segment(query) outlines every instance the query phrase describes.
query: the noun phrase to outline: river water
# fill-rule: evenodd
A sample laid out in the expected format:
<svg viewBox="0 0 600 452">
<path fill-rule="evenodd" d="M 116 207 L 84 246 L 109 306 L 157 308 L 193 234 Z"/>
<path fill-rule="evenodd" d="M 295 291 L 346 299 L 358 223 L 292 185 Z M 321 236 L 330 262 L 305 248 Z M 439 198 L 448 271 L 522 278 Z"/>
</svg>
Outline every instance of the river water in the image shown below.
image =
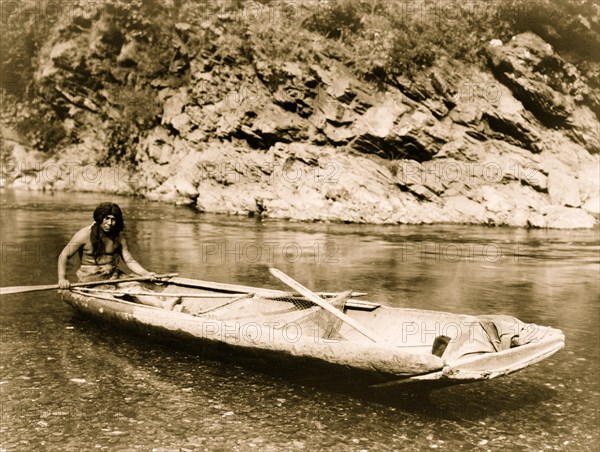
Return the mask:
<svg viewBox="0 0 600 452">
<path fill-rule="evenodd" d="M 1 324 L 0 385 L 1 405 L 0 450 L 52 450 L 231 451 L 329 450 L 342 451 L 415 450 L 598 450 L 600 393 L 599 380 L 600 248 L 599 231 L 554 231 L 458 226 L 386 226 L 300 223 L 200 214 L 189 208 L 162 205 L 138 199 L 112 197 L 124 210 L 129 247 L 147 269 L 161 273 L 176 272 L 185 277 L 286 289 L 266 269 L 273 265 L 315 291 L 368 291 L 370 299 L 390 305 L 474 314 L 506 313 L 525 321 L 561 328 L 566 336 L 566 348 L 543 362 L 505 378 L 424 393 L 343 391 L 343 382 L 332 382 L 323 374 L 323 385 L 305 385 L 301 379 L 282 378 L 269 369 L 252 369 L 174 349 L 149 338 L 125 334 L 80 317 L 52 291 L 3 296 L 0 304 Z M 92 209 L 107 197 L 93 194 L 39 194 L 5 191 L 1 194 L 1 286 L 56 284 L 56 257 L 73 233 L 92 222 Z"/>
</svg>

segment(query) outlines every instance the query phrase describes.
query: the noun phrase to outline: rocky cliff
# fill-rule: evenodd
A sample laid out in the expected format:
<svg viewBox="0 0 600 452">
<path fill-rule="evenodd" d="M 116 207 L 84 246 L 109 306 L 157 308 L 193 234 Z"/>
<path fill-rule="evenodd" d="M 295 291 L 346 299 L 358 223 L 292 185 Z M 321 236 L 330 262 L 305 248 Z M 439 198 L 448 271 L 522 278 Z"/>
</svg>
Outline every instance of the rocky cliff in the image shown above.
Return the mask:
<svg viewBox="0 0 600 452">
<path fill-rule="evenodd" d="M 593 227 L 600 213 L 600 92 L 593 51 L 584 66 L 565 49 L 564 56 L 539 35 L 527 30 L 493 39 L 482 35 L 476 60 L 445 52 L 435 55 L 435 61 L 379 76 L 374 60 L 398 55 L 387 48 L 385 16 L 373 10 L 361 16 L 355 31 L 351 21 L 325 34 L 309 22 L 316 14 L 306 4 L 261 2 L 230 2 L 225 6 L 163 1 L 145 2 L 107 2 L 99 12 L 75 9 L 57 14 L 35 55 L 33 78 L 26 95 L 3 105 L 3 184 L 18 188 L 48 190 L 82 190 L 141 195 L 155 200 L 194 205 L 201 211 L 308 220 L 383 223 L 432 223 L 445 222 L 562 228 Z M 45 152 L 32 149 L 31 131 L 19 130 L 19 121 L 41 113 L 31 111 L 33 88 L 36 101 L 52 108 L 46 124 L 57 124 L 60 131 L 55 147 Z M 357 49 L 368 55 L 371 71 L 363 71 Z M 406 63 L 411 64 L 427 53 L 420 52 Z M 350 31 L 365 38 L 349 40 Z"/>
</svg>

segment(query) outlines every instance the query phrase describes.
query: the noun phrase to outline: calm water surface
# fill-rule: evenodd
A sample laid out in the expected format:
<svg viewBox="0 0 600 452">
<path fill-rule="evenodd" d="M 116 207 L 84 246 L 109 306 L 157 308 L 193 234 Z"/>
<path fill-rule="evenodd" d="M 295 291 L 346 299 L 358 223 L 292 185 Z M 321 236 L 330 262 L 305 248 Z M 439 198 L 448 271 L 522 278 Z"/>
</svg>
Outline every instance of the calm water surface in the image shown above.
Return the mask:
<svg viewBox="0 0 600 452">
<path fill-rule="evenodd" d="M 415 395 L 391 391 L 383 393 L 345 391 L 343 382 L 332 382 L 323 374 L 323 386 L 306 386 L 300 379 L 283 379 L 269 369 L 259 371 L 209 359 L 162 345 L 148 338 L 123 334 L 78 316 L 51 291 L 7 296 L 0 301 L 1 327 L 0 382 L 1 407 L 0 450 L 148 450 L 167 451 L 190 450 L 304 450 L 367 451 L 390 450 L 599 450 L 599 294 L 600 264 L 598 231 L 550 231 L 453 226 L 420 227 L 306 224 L 198 214 L 194 210 L 127 198 L 114 198 L 124 209 L 128 241 L 137 258 L 148 269 L 159 272 L 179 272 L 181 276 L 286 289 L 266 271 L 274 265 L 314 290 L 334 291 L 351 289 L 370 292 L 368 298 L 391 305 L 475 314 L 506 313 L 525 321 L 562 328 L 567 338 L 567 348 L 540 364 L 505 378 Z M 51 195 L 1 192 L 1 286 L 56 283 L 56 256 L 75 231 L 92 222 L 91 211 L 104 197 L 76 194 Z"/>
</svg>

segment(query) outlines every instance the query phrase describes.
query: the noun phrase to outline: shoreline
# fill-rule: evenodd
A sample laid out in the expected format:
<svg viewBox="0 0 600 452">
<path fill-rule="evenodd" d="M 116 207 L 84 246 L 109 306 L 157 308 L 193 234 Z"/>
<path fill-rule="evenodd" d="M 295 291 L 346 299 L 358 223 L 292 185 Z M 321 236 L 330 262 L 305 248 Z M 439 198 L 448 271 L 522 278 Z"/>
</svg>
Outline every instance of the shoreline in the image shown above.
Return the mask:
<svg viewBox="0 0 600 452">
<path fill-rule="evenodd" d="M 463 212 L 459 204 L 444 218 L 444 206 L 426 201 L 403 205 L 407 217 L 387 221 L 377 214 L 378 203 L 370 203 L 371 217 L 358 211 L 358 217 L 351 219 L 343 215 L 336 216 L 331 207 L 327 209 L 327 215 L 316 215 L 312 205 L 305 203 L 301 196 L 287 202 L 274 196 L 278 187 L 271 186 L 270 200 L 261 207 L 249 208 L 241 192 L 255 200 L 252 189 L 256 187 L 256 181 L 246 183 L 242 190 L 226 184 L 214 188 L 212 193 L 206 192 L 197 198 L 186 197 L 177 187 L 170 193 L 152 191 L 144 192 L 132 184 L 132 172 L 121 167 L 101 167 L 95 164 L 76 165 L 71 162 L 50 161 L 41 164 L 43 169 L 37 172 L 28 171 L 8 184 L 5 179 L 0 187 L 2 191 L 49 193 L 91 193 L 132 197 L 140 197 L 145 200 L 170 205 L 188 206 L 198 213 L 254 218 L 266 220 L 308 223 L 372 225 L 376 226 L 411 225 L 433 226 L 441 225 L 500 227 L 532 229 L 597 229 L 600 225 L 600 216 L 591 212 L 562 206 L 547 206 L 539 212 L 530 211 L 529 215 L 539 219 L 540 224 L 504 221 L 483 220 L 474 216 L 475 210 L 489 213 L 484 203 L 477 204 L 464 198 Z M 330 205 L 340 204 L 337 210 L 352 209 L 357 213 L 357 203 L 362 201 L 355 196 L 335 203 L 328 199 Z M 219 205 L 218 200 L 223 200 L 227 196 L 228 187 L 240 196 L 230 195 L 239 202 Z M 553 223 L 540 223 L 547 215 L 554 216 Z M 298 181 L 282 176 L 282 181 L 296 185 Z M 278 211 L 267 206 L 284 204 Z M 264 185 L 260 191 L 265 194 Z M 115 175 L 118 183 L 114 185 Z M 202 202 L 206 207 L 200 208 Z"/>
</svg>

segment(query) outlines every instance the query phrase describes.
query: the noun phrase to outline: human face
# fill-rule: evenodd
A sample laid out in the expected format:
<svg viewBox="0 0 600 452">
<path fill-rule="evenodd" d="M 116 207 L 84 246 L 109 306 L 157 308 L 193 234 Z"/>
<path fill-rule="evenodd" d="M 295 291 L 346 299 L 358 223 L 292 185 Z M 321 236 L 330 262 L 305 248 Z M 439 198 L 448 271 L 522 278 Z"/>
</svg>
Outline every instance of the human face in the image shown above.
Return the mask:
<svg viewBox="0 0 600 452">
<path fill-rule="evenodd" d="M 116 223 L 116 218 L 112 215 L 107 215 L 103 220 L 100 226 L 100 227 L 105 233 L 109 233 L 114 227 Z"/>
</svg>

